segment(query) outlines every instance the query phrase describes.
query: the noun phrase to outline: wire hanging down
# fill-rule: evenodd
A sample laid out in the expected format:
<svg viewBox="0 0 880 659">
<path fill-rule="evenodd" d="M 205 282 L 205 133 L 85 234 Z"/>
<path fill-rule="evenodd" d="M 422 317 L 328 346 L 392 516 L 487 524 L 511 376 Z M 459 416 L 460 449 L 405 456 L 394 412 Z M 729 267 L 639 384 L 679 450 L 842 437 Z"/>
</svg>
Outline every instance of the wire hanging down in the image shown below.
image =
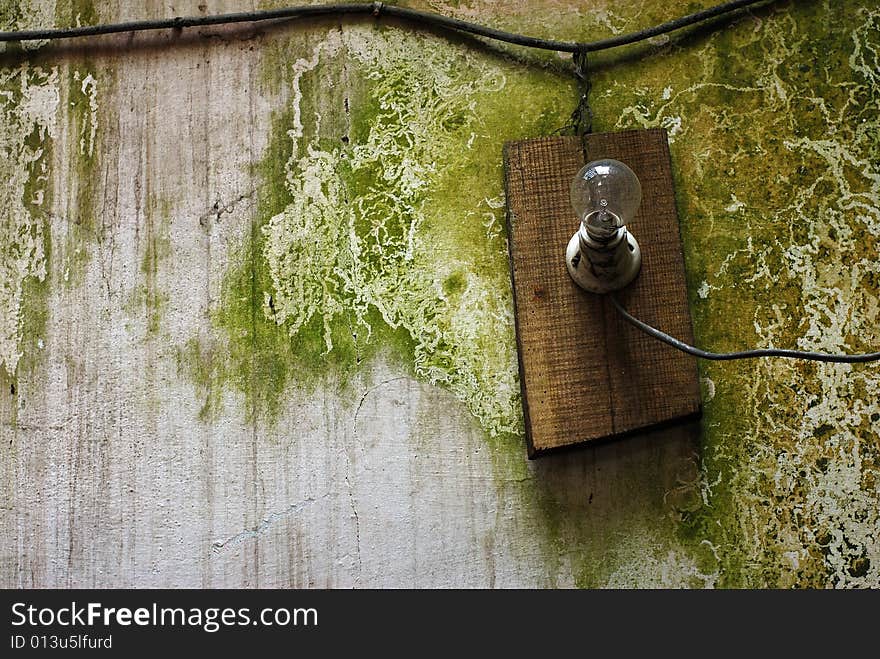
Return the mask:
<svg viewBox="0 0 880 659">
<path fill-rule="evenodd" d="M 112 24 L 0 32 L 0 42 L 15 42 L 35 40 L 53 40 L 95 36 L 128 32 L 210 26 L 215 25 L 327 16 L 360 15 L 387 16 L 422 25 L 467 33 L 525 47 L 572 53 L 598 51 L 634 43 L 674 31 L 754 5 L 771 2 L 776 0 L 735 0 L 636 32 L 591 42 L 572 42 L 543 39 L 496 29 L 482 25 L 433 13 L 378 2 L 368 3 L 346 3 L 302 6 L 205 16 L 176 17 L 165 19 L 132 21 Z"/>
<path fill-rule="evenodd" d="M 683 352 L 702 359 L 719 361 L 723 361 L 767 357 L 777 357 L 836 363 L 864 363 L 876 361 L 880 361 L 880 352 L 846 355 L 783 349 L 758 349 L 738 352 L 720 353 L 714 353 L 697 348 L 681 341 L 647 324 L 631 315 L 613 295 L 608 295 L 616 309 L 627 322 L 654 338 Z"/>
</svg>

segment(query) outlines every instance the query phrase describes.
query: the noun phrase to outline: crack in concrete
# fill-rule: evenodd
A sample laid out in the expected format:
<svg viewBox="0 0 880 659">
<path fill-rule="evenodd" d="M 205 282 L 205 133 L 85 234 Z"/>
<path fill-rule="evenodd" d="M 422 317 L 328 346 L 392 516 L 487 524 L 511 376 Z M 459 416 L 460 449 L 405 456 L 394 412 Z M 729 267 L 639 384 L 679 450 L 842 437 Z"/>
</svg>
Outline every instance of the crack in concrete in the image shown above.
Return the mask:
<svg viewBox="0 0 880 659">
<path fill-rule="evenodd" d="M 360 529 L 359 517 L 351 483 L 347 473 L 344 478 L 347 487 L 349 503 L 352 511 L 355 522 L 356 542 L 356 547 L 358 566 L 358 572 L 355 583 L 360 584 L 363 571 L 361 552 Z M 346 453 L 349 469 L 352 469 L 352 462 L 346 451 Z"/>
<path fill-rule="evenodd" d="M 358 573 L 356 579 L 356 583 L 360 584 L 363 572 L 363 568 L 361 551 L 360 522 L 359 516 L 349 473 L 346 473 L 344 478 L 347 489 L 349 502 L 355 522 L 356 546 L 358 566 Z M 361 398 L 356 408 L 352 421 L 355 446 L 363 448 L 358 439 L 357 420 L 365 400 L 373 393 L 385 385 L 402 380 L 413 380 L 405 375 L 384 380 L 367 389 Z M 345 453 L 348 472 L 352 472 L 354 467 L 352 457 L 346 448 Z"/>
<path fill-rule="evenodd" d="M 273 512 L 264 517 L 262 521 L 255 526 L 228 537 L 224 540 L 220 540 L 212 542 L 212 549 L 214 553 L 218 553 L 229 546 L 234 545 L 249 539 L 255 538 L 265 533 L 277 522 L 291 516 L 296 513 L 330 496 L 330 493 L 326 493 L 319 497 L 309 497 L 301 501 L 289 505 L 285 510 L 278 512 Z"/>
<path fill-rule="evenodd" d="M 215 201 L 211 208 L 198 217 L 200 226 L 207 228 L 209 219 L 219 222 L 223 215 L 234 212 L 239 204 L 243 201 L 251 201 L 254 197 L 264 186 L 260 186 L 240 195 L 231 201 L 225 202 L 219 199 Z"/>
<path fill-rule="evenodd" d="M 405 376 L 400 376 L 385 380 L 371 387 L 364 393 L 359 402 L 353 417 L 353 423 L 356 434 L 357 419 L 363 405 L 368 396 L 380 388 L 395 381 L 406 380 L 412 380 L 412 378 Z"/>
</svg>

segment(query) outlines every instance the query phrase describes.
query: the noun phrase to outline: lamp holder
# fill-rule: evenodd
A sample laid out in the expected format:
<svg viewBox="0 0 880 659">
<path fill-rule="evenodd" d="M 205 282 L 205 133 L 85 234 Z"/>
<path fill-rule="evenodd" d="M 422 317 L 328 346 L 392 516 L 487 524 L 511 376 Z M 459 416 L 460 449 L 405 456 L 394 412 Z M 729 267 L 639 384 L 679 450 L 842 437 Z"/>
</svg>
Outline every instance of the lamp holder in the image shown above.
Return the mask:
<svg viewBox="0 0 880 659">
<path fill-rule="evenodd" d="M 631 283 L 638 274 L 641 267 L 641 251 L 638 243 L 625 226 L 619 227 L 615 235 L 608 241 L 599 241 L 591 235 L 584 221 L 580 228 L 572 237 L 567 246 L 565 257 L 568 271 L 573 280 L 584 290 L 597 294 L 603 294 L 622 289 Z"/>
</svg>

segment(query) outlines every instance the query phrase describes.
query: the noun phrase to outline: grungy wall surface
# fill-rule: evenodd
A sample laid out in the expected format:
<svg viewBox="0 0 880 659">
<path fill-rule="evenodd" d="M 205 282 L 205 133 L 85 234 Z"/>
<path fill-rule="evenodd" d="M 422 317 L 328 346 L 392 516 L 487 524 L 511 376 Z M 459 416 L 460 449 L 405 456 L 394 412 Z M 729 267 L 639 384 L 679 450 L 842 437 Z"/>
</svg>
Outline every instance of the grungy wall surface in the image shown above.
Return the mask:
<svg viewBox="0 0 880 659">
<path fill-rule="evenodd" d="M 407 29 L 387 20 L 322 21 L 107 37 L 96 41 L 6 47 L 0 58 L 0 574 L 1 586 L 880 586 L 880 368 L 771 360 L 701 365 L 705 414 L 701 424 L 528 462 L 523 443 L 504 222 L 501 156 L 503 141 L 545 135 L 564 126 L 577 96 L 568 58 Z M 777 2 L 744 15 L 726 30 L 693 32 L 593 57 L 593 105 L 596 131 L 662 126 L 670 136 L 696 336 L 700 344 L 721 350 L 760 345 L 841 351 L 875 351 L 880 341 L 880 10 L 876 2 Z M 635 30 L 694 10 L 686 0 L 504 2 L 427 0 L 408 4 L 529 34 L 582 40 Z M 253 9 L 256 0 L 115 3 L 104 0 L 3 0 L 0 30 Z"/>
</svg>

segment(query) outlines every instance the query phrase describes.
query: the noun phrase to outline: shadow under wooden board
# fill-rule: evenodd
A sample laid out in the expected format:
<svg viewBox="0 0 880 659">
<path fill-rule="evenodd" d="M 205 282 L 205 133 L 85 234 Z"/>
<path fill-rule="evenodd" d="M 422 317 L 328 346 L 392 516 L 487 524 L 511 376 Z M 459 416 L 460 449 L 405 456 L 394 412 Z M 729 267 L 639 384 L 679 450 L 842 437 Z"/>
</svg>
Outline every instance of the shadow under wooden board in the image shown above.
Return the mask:
<svg viewBox="0 0 880 659">
<path fill-rule="evenodd" d="M 615 158 L 631 166 L 642 184 L 642 205 L 628 227 L 639 243 L 643 262 L 638 279 L 616 295 L 632 315 L 689 343 L 694 343 L 666 130 L 654 129 L 571 137 L 551 137 L 512 142 L 505 144 L 505 175 L 508 209 L 508 230 L 521 386 L 529 458 L 554 449 L 607 439 L 695 418 L 702 412 L 696 360 L 638 331 L 621 319 L 607 297 L 584 292 L 570 279 L 564 259 L 566 245 L 580 224 L 569 202 L 569 184 L 584 163 L 601 158 Z"/>
</svg>

